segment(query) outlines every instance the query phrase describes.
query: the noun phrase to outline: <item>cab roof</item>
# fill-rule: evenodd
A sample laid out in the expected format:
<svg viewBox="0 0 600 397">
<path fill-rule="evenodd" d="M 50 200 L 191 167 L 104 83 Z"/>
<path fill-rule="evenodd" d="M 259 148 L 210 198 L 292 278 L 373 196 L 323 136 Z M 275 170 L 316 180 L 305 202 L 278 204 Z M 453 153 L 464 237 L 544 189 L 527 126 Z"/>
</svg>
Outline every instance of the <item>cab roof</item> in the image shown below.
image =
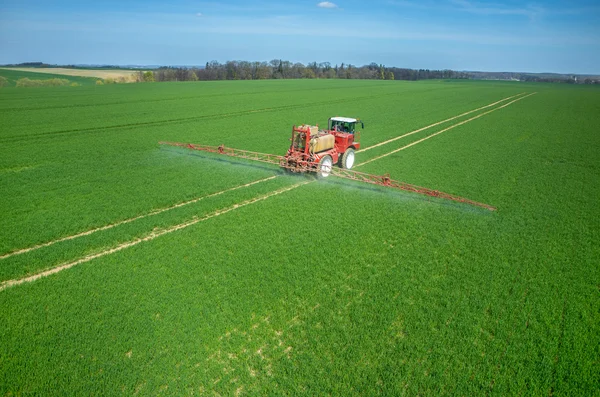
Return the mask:
<svg viewBox="0 0 600 397">
<path fill-rule="evenodd" d="M 331 120 L 334 121 L 348 122 L 350 123 L 355 122 L 358 120 L 354 118 L 342 117 L 332 117 Z"/>
</svg>

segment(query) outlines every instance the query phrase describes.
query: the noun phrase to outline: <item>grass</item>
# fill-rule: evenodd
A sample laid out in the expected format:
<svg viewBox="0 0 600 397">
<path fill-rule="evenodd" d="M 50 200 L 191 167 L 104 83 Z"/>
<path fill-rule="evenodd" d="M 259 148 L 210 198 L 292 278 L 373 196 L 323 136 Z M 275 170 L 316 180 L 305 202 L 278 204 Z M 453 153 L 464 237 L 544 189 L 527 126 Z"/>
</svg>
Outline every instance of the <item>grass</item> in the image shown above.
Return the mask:
<svg viewBox="0 0 600 397">
<path fill-rule="evenodd" d="M 597 88 L 492 82 L 252 81 L 82 87 L 73 91 L 49 88 L 34 92 L 9 88 L 0 92 L 0 151 L 1 220 L 0 253 L 31 246 L 123 220 L 263 178 L 276 178 L 96 233 L 0 260 L 0 281 L 18 278 L 213 212 L 306 181 L 310 183 L 39 280 L 0 291 L 0 393 L 5 394 L 227 394 L 332 394 L 336 395 L 495 394 L 593 395 L 597 393 L 600 326 L 598 293 L 600 172 L 597 163 L 600 92 Z M 366 121 L 362 141 L 365 147 L 522 92 L 537 94 L 359 168 L 496 205 L 497 212 L 330 178 L 322 181 L 282 175 L 275 167 L 157 146 L 159 139 L 215 144 L 273 153 L 285 153 L 291 123 L 324 123 L 332 115 L 357 116 Z M 358 163 L 394 150 L 485 111 L 479 111 L 357 155 Z"/>
</svg>

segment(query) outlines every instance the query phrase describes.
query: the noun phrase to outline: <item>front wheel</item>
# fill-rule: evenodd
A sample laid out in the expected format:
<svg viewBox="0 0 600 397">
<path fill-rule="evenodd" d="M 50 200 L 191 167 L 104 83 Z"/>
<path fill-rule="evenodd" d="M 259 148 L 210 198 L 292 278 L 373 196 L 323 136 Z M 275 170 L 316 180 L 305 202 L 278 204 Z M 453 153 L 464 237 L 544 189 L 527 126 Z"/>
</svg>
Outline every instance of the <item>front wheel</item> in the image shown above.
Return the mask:
<svg viewBox="0 0 600 397">
<path fill-rule="evenodd" d="M 350 148 L 348 148 L 344 153 L 341 158 L 341 164 L 342 168 L 346 169 L 350 169 L 353 167 L 355 160 L 355 153 L 354 149 Z"/>
<path fill-rule="evenodd" d="M 333 164 L 332 157 L 329 155 L 325 155 L 324 157 L 320 159 L 317 170 L 317 176 L 320 178 L 325 178 L 330 175 L 332 168 Z"/>
</svg>

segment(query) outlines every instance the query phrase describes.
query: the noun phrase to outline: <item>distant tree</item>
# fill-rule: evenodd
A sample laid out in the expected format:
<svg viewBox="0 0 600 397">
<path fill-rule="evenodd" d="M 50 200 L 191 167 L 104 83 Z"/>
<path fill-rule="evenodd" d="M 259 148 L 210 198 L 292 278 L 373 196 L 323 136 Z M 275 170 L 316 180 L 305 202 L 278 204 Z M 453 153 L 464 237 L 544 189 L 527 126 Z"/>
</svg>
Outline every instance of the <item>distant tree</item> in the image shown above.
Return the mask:
<svg viewBox="0 0 600 397">
<path fill-rule="evenodd" d="M 320 63 L 319 63 L 318 67 L 320 71 L 321 75 L 320 77 L 329 78 L 334 78 L 331 75 L 330 71 L 334 72 L 333 71 L 333 70 L 330 63 L 328 62 L 322 62 Z"/>
<path fill-rule="evenodd" d="M 289 61 L 282 61 L 280 65 L 281 67 L 281 71 L 283 78 L 290 78 L 290 75 L 293 64 Z"/>
<path fill-rule="evenodd" d="M 237 69 L 237 62 L 235 61 L 227 61 L 226 64 L 226 79 L 229 80 L 238 80 L 239 78 L 238 72 Z"/>
<path fill-rule="evenodd" d="M 216 80 L 220 79 L 219 72 L 221 68 L 221 66 L 219 62 L 213 60 L 213 61 L 209 62 L 208 61 L 206 65 L 205 72 L 206 80 Z"/>
<path fill-rule="evenodd" d="M 386 80 L 395 80 L 395 76 L 393 72 L 390 70 L 391 71 L 387 71 L 386 76 Z"/>
<path fill-rule="evenodd" d="M 315 78 L 319 76 L 319 65 L 315 62 L 308 63 L 308 64 L 306 68 L 312 70 L 314 76 L 310 78 Z"/>
<path fill-rule="evenodd" d="M 317 78 L 316 77 L 316 75 L 313 69 L 309 67 L 304 69 L 302 74 L 302 78 L 311 79 Z"/>
<path fill-rule="evenodd" d="M 190 69 L 187 71 L 186 80 L 187 81 L 198 81 L 198 78 L 194 70 Z"/>
<path fill-rule="evenodd" d="M 154 73 L 151 71 L 144 71 L 142 77 L 142 81 L 147 82 L 154 82 L 155 80 Z"/>
<path fill-rule="evenodd" d="M 260 62 L 262 63 L 258 63 L 258 66 L 256 72 L 257 77 L 256 78 L 260 80 L 269 79 L 272 77 L 272 70 L 270 66 L 265 62 Z"/>
<path fill-rule="evenodd" d="M 278 74 L 279 67 L 280 63 L 280 60 L 278 59 L 273 59 L 267 64 L 269 65 L 271 69 L 269 78 L 281 78 L 280 74 Z"/>
<path fill-rule="evenodd" d="M 239 78 L 242 80 L 249 80 L 253 79 L 252 66 L 250 62 L 246 61 L 239 61 L 238 64 L 238 68 Z"/>
<path fill-rule="evenodd" d="M 303 77 L 303 73 L 305 69 L 305 65 L 301 63 L 296 63 L 291 66 L 289 74 L 290 79 L 291 78 L 298 79 Z"/>
<path fill-rule="evenodd" d="M 377 64 L 371 64 L 376 66 L 374 67 L 369 66 L 365 67 L 359 67 L 353 68 L 354 74 L 351 78 L 366 79 L 377 79 L 381 78 L 380 73 L 379 66 L 375 65 Z"/>
<path fill-rule="evenodd" d="M 187 81 L 188 77 L 188 70 L 184 68 L 171 68 L 171 70 L 175 77 L 174 81 Z"/>
<path fill-rule="evenodd" d="M 323 77 L 327 79 L 332 79 L 337 78 L 337 74 L 336 71 L 332 68 L 327 69 L 329 70 L 323 71 Z"/>
<path fill-rule="evenodd" d="M 355 75 L 355 68 L 353 67 L 354 66 L 349 64 L 346 69 L 345 73 L 345 77 L 346 79 L 350 79 L 357 78 Z"/>
<path fill-rule="evenodd" d="M 342 64 L 338 67 L 338 65 L 336 65 L 334 69 L 335 69 L 336 77 L 339 78 L 345 78 L 345 74 L 344 63 L 340 63 Z"/>
</svg>

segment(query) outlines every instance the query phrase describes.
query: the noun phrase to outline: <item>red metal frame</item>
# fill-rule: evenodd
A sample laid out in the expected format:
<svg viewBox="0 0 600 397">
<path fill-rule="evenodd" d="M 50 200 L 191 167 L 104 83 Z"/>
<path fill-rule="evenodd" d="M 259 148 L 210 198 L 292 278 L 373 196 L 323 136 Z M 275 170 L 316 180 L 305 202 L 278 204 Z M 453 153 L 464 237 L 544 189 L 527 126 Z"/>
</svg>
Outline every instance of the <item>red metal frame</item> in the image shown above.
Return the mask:
<svg viewBox="0 0 600 397">
<path fill-rule="evenodd" d="M 238 157 L 271 164 L 280 164 L 280 161 L 285 157 L 271 154 L 266 154 L 244 150 L 225 147 L 224 145 L 216 146 L 198 145 L 189 143 L 167 142 L 159 142 L 159 144 L 164 145 L 176 146 L 196 150 L 222 154 L 233 157 Z"/>
<path fill-rule="evenodd" d="M 308 154 L 308 141 L 305 141 L 305 152 L 295 151 L 296 157 L 291 157 L 290 152 L 285 156 L 261 153 L 244 150 L 230 148 L 223 146 L 210 146 L 187 143 L 167 142 L 160 142 L 158 144 L 174 146 L 196 150 L 204 151 L 252 160 L 276 165 L 294 172 L 318 172 L 319 161 L 313 161 Z M 332 167 L 329 171 L 330 175 L 365 183 L 388 187 L 430 196 L 459 202 L 487 209 L 494 212 L 497 208 L 487 204 L 474 201 L 466 198 L 427 188 L 398 181 L 391 179 L 388 174 L 380 176 L 336 167 Z M 294 127 L 292 138 L 294 138 L 294 131 L 299 131 Z"/>
<path fill-rule="evenodd" d="M 388 173 L 382 176 L 364 173 L 352 170 L 337 168 L 332 167 L 330 174 L 342 178 L 383 186 L 394 188 L 402 190 L 444 199 L 460 202 L 487 209 L 494 212 L 496 208 L 490 205 L 474 201 L 469 199 L 432 189 L 427 188 L 398 181 L 391 179 Z"/>
<path fill-rule="evenodd" d="M 328 130 L 320 131 L 321 134 L 325 133 L 335 136 L 334 148 L 317 153 L 310 153 L 310 147 L 309 143 L 311 138 L 310 126 L 304 125 L 302 126 L 292 126 L 291 144 L 280 166 L 290 169 L 295 172 L 303 172 L 310 168 L 316 170 L 316 166 L 324 156 L 328 155 L 332 157 L 332 163 L 337 163 L 340 157 L 350 148 L 357 150 L 360 148 L 360 143 L 354 139 L 357 137 L 354 134 L 342 132 L 335 130 Z M 303 147 L 298 146 L 297 135 L 303 142 Z"/>
</svg>

